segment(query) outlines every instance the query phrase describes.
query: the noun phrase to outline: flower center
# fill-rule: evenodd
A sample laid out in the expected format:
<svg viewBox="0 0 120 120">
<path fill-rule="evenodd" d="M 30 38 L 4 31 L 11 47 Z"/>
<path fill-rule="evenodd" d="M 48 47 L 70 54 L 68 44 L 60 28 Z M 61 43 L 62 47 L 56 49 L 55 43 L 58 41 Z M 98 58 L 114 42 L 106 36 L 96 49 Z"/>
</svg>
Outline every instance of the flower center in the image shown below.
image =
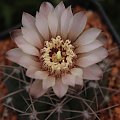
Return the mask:
<svg viewBox="0 0 120 120">
<path fill-rule="evenodd" d="M 73 68 L 73 62 L 76 56 L 74 52 L 73 53 L 74 47 L 69 40 L 62 40 L 60 36 L 55 37 L 57 38 L 51 38 L 51 40 L 49 41 L 45 41 L 45 43 L 44 48 L 40 51 L 42 51 L 42 58 L 43 64 L 43 68 L 46 69 L 52 74 L 54 73 L 56 75 L 60 75 L 62 73 L 68 72 L 71 68 L 72 66 Z"/>
</svg>

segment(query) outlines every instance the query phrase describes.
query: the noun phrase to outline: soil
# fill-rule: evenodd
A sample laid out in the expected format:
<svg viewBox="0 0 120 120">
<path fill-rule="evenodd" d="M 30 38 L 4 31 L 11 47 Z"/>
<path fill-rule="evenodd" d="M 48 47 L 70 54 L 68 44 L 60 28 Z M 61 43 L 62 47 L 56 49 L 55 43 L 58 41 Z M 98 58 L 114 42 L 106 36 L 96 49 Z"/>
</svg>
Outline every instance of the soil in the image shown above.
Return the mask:
<svg viewBox="0 0 120 120">
<path fill-rule="evenodd" d="M 10 49 L 15 47 L 15 45 L 13 41 L 9 38 L 6 39 L 2 41 L 0 41 L 0 98 L 1 98 L 7 94 L 8 92 L 7 88 L 3 82 L 2 81 L 3 75 L 1 71 L 4 70 L 2 69 L 4 65 L 12 65 L 12 62 L 8 61 L 5 57 L 5 53 Z M 14 111 L 9 110 L 7 107 L 3 106 L 3 102 L 5 101 L 0 101 L 0 120 L 17 120 L 17 116 Z"/>
<path fill-rule="evenodd" d="M 109 85 L 108 87 L 112 89 L 112 88 L 120 90 L 120 77 L 119 79 L 120 72 L 120 53 L 119 46 L 113 41 L 115 41 L 111 35 L 108 28 L 107 27 L 101 19 L 101 18 L 98 14 L 98 13 L 91 11 L 87 11 L 87 13 L 86 13 L 88 17 L 87 27 L 86 28 L 92 27 L 96 27 L 102 29 L 104 35 L 106 39 L 105 47 L 108 49 L 109 53 L 109 58 L 111 62 L 112 67 L 111 68 L 109 72 L 110 72 L 108 79 L 109 79 Z M 112 111 L 105 111 L 100 114 L 100 120 L 120 120 L 120 108 L 119 103 L 120 105 L 120 93 L 119 91 L 113 95 L 112 98 L 109 103 L 110 107 L 112 105 L 117 105 L 117 107 L 114 107 L 110 110 Z M 9 38 L 7 38 L 7 39 L 0 42 L 0 65 L 2 66 L 7 65 L 11 65 L 12 63 L 5 58 L 5 53 L 10 49 L 15 47 L 15 45 L 13 41 Z M 17 120 L 17 118 L 14 112 L 12 111 L 7 112 L 7 116 L 5 116 L 6 108 L 7 107 L 3 107 L 2 102 L 1 100 L 0 109 L 0 120 Z M 5 85 L 4 85 L 1 80 L 0 85 L 0 97 L 1 97 L 7 94 L 7 89 Z M 74 13 L 78 12 L 82 10 L 83 11 L 84 9 L 79 6 L 76 6 L 74 10 L 73 9 Z M 2 81 L 2 74 L 0 74 L 1 79 Z M 2 71 L 2 67 L 0 67 L 1 69 Z"/>
</svg>

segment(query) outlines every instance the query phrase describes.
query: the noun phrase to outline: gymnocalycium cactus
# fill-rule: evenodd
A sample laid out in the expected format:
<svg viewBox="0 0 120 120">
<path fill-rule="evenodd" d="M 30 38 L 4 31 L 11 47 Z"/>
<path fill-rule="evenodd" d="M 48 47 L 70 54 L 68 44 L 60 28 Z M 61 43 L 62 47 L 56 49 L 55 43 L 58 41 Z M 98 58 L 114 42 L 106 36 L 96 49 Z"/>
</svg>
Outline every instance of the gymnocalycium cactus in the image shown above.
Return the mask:
<svg viewBox="0 0 120 120">
<path fill-rule="evenodd" d="M 40 9 L 37 13 L 35 18 L 27 13 L 23 13 L 22 19 L 22 23 L 23 27 L 12 32 L 11 35 L 18 47 L 11 50 L 7 52 L 7 58 L 12 61 L 20 65 L 19 67 L 13 67 L 13 73 L 12 78 L 17 81 L 9 80 L 8 85 L 10 81 L 14 86 L 13 93 L 8 95 L 2 99 L 9 97 L 14 94 L 12 101 L 7 104 L 5 103 L 6 106 L 15 110 L 20 114 L 21 119 L 30 120 L 66 120 L 81 119 L 85 120 L 87 119 L 92 120 L 96 119 L 100 120 L 98 115 L 101 111 L 102 106 L 106 104 L 109 100 L 109 93 L 105 86 L 106 86 L 107 80 L 101 80 L 105 78 L 103 76 L 104 70 L 97 64 L 108 56 L 108 52 L 105 48 L 100 36 L 101 30 L 97 28 L 93 28 L 85 29 L 87 17 L 85 12 L 80 12 L 73 15 L 71 7 L 65 8 L 63 2 L 59 3 L 55 8 L 49 2 L 45 2 L 41 4 Z M 11 71 L 6 71 L 6 74 L 9 75 Z"/>
</svg>

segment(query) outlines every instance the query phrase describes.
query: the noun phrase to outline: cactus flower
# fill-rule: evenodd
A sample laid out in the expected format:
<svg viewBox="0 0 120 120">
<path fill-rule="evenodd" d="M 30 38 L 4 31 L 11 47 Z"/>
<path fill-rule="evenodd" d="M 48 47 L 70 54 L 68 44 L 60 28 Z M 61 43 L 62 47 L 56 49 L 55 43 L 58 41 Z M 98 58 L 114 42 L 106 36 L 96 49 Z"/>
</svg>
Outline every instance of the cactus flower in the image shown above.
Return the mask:
<svg viewBox="0 0 120 120">
<path fill-rule="evenodd" d="M 54 8 L 52 4 L 48 2 L 43 2 L 40 7 L 40 11 L 36 13 L 36 18 L 27 13 L 23 13 L 22 20 L 22 25 L 21 29 L 18 29 L 12 32 L 11 35 L 12 39 L 14 40 L 18 47 L 10 50 L 7 53 L 7 58 L 12 61 L 26 68 L 26 76 L 35 79 L 29 89 L 30 94 L 37 98 L 45 94 L 48 89 L 52 88 L 55 94 L 59 97 L 63 97 L 67 93 L 69 86 L 73 86 L 78 85 L 83 86 L 83 79 L 94 80 L 101 80 L 103 73 L 101 69 L 97 64 L 108 56 L 107 50 L 103 47 L 103 43 L 100 39 L 101 30 L 96 28 L 85 29 L 86 24 L 87 20 L 86 12 L 79 12 L 75 14 L 72 13 L 71 6 L 66 9 L 62 1 Z"/>
</svg>

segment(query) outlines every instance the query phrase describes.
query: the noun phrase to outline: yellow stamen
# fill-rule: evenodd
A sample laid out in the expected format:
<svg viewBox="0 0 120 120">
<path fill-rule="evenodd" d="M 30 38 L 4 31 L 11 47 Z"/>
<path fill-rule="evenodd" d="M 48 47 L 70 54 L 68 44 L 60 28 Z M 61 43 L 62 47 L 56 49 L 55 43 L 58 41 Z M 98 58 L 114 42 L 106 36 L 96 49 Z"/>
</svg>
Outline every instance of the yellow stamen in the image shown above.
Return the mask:
<svg viewBox="0 0 120 120">
<path fill-rule="evenodd" d="M 58 51 L 56 55 L 57 59 L 57 60 L 61 60 L 62 56 L 61 55 L 61 51 Z"/>
<path fill-rule="evenodd" d="M 74 47 L 71 43 L 70 40 L 62 40 L 60 36 L 55 37 L 57 38 L 51 38 L 51 40 L 50 41 L 46 41 L 44 47 L 41 51 L 42 51 L 42 60 L 44 65 L 43 68 L 48 70 L 51 73 L 49 74 L 53 74 L 54 72 L 55 76 L 58 76 L 65 73 L 69 71 L 69 69 L 71 69 L 74 64 L 74 62 L 73 62 L 76 56 L 76 54 L 74 52 Z"/>
</svg>

